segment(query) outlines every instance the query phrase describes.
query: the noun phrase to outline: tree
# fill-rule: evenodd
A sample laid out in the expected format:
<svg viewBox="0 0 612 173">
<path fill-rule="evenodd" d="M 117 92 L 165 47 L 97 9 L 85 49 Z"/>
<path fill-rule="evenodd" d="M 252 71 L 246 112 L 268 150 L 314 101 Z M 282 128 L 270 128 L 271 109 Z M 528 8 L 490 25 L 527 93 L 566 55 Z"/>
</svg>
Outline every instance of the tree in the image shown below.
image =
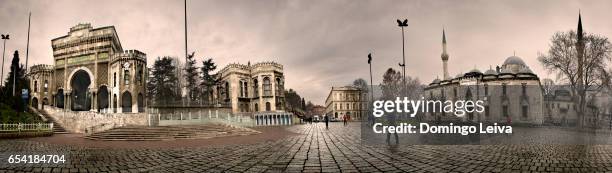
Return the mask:
<svg viewBox="0 0 612 173">
<path fill-rule="evenodd" d="M 196 60 L 194 58 L 194 52 L 191 53 L 193 54 L 188 55 L 186 64 L 185 65 L 185 70 L 186 74 L 185 74 L 187 86 L 186 85 L 187 91 L 187 95 L 190 101 L 191 100 L 197 100 L 198 96 L 200 95 L 199 92 L 197 83 L 199 72 L 198 74 L 197 67 L 194 65 L 196 64 Z"/>
<path fill-rule="evenodd" d="M 389 100 L 395 100 L 395 98 L 400 96 L 401 91 L 403 87 L 402 84 L 402 74 L 398 71 L 395 70 L 391 68 L 390 68 L 384 73 L 383 77 L 383 81 L 381 85 L 382 93 L 382 98 L 380 99 Z"/>
<path fill-rule="evenodd" d="M 213 87 L 218 84 L 220 80 L 220 76 L 211 73 L 217 68 L 217 67 L 215 63 L 213 62 L 212 58 L 208 58 L 210 59 L 207 59 L 202 62 L 201 73 L 202 73 L 201 77 L 201 81 L 200 85 L 201 85 L 204 91 L 201 92 L 203 98 L 208 98 L 205 100 L 209 102 L 212 100 L 213 92 Z"/>
<path fill-rule="evenodd" d="M 172 101 L 180 97 L 175 91 L 177 86 L 178 80 L 175 69 L 176 69 L 172 63 L 172 57 L 163 57 L 162 59 L 158 58 L 154 63 L 152 71 L 152 77 L 149 81 L 147 86 L 149 91 L 155 100 L 155 104 L 168 104 L 168 101 Z"/>
<path fill-rule="evenodd" d="M 579 118 L 579 126 L 583 125 L 586 101 L 587 90 L 599 90 L 608 80 L 608 75 L 605 69 L 607 65 L 607 61 L 611 60 L 611 53 L 612 47 L 609 41 L 606 37 L 593 34 L 588 34 L 584 33 L 578 34 L 574 31 L 558 32 L 553 35 L 548 53 L 539 55 L 538 59 L 543 66 L 548 70 L 557 74 L 557 79 L 568 83 L 573 97 L 574 103 L 578 105 L 577 110 Z M 579 49 L 578 45 L 583 45 L 583 49 Z M 578 39 L 579 35 L 582 39 Z"/>
<path fill-rule="evenodd" d="M 548 78 L 544 78 L 543 80 L 542 78 L 542 86 L 543 92 L 545 96 L 548 95 L 553 95 L 555 90 L 558 89 L 555 86 L 554 81 L 552 79 Z"/>
<path fill-rule="evenodd" d="M 28 88 L 26 76 L 25 78 L 25 70 L 23 66 L 23 64 L 19 64 L 20 58 L 19 60 L 19 55 L 18 51 L 15 51 L 13 57 L 7 78 L 5 84 L 5 91 L 8 95 L 9 96 L 13 96 L 13 94 L 16 96 L 20 96 L 21 91 L 22 89 L 26 89 Z M 13 93 L 13 83 L 15 83 L 15 93 Z"/>
</svg>

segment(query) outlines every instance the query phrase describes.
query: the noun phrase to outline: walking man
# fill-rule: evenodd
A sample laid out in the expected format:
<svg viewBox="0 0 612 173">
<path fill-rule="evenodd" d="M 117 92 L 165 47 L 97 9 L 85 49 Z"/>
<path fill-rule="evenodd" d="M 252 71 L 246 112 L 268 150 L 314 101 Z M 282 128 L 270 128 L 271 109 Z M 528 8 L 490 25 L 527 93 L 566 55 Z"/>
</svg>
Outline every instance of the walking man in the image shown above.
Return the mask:
<svg viewBox="0 0 612 173">
<path fill-rule="evenodd" d="M 328 129 L 329 119 L 329 118 L 326 114 L 324 118 L 326 129 Z"/>
</svg>

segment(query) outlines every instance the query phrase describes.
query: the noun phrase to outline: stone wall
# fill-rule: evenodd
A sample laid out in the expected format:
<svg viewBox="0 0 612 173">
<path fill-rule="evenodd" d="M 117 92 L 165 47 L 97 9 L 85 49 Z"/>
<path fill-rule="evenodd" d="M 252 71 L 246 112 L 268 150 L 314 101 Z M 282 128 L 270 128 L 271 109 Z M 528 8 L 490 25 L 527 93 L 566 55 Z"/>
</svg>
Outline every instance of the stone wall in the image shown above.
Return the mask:
<svg viewBox="0 0 612 173">
<path fill-rule="evenodd" d="M 105 114 L 93 112 L 85 111 L 65 111 L 62 109 L 55 108 L 51 106 L 44 107 L 51 117 L 52 117 L 63 127 L 68 131 L 72 133 L 85 133 L 87 128 L 90 128 L 95 126 L 108 125 L 114 124 L 118 126 L 132 125 L 147 126 L 149 125 L 149 119 L 146 113 L 121 113 Z"/>
</svg>

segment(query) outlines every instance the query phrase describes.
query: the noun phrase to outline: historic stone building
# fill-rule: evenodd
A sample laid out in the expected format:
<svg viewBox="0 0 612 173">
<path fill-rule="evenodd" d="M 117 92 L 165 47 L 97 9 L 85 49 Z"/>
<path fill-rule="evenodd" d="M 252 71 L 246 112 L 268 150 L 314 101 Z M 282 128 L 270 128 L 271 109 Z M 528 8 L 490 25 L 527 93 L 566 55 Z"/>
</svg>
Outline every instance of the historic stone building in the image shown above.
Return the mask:
<svg viewBox="0 0 612 173">
<path fill-rule="evenodd" d="M 290 113 L 284 110 L 285 105 L 284 90 L 284 81 L 283 65 L 273 62 L 264 62 L 253 64 L 247 63 L 247 65 L 234 63 L 228 65 L 219 71 L 217 74 L 221 82 L 213 91 L 214 99 L 218 103 L 225 105 L 229 105 L 235 115 L 243 115 L 250 116 L 256 120 L 256 125 L 284 125 L 294 123 L 294 116 Z"/>
<path fill-rule="evenodd" d="M 264 62 L 251 65 L 250 63 L 246 65 L 240 64 L 229 64 L 218 72 L 218 76 L 220 77 L 222 82 L 215 90 L 217 100 L 222 103 L 230 104 L 233 113 L 248 112 L 263 112 L 280 111 L 284 110 L 284 83 L 283 66 L 277 63 L 271 62 Z"/>
<path fill-rule="evenodd" d="M 145 54 L 136 50 L 123 50 L 114 26 L 94 28 L 89 24 L 78 24 L 70 29 L 67 35 L 56 38 L 51 41 L 53 51 L 54 65 L 34 65 L 29 72 L 32 90 L 30 102 L 34 105 L 47 103 L 56 107 L 77 111 L 117 112 L 121 113 L 136 112 L 143 112 L 146 101 L 145 95 L 147 71 Z"/>
<path fill-rule="evenodd" d="M 542 89 L 538 76 L 533 73 L 520 57 L 514 56 L 510 56 L 499 66 L 495 69 L 490 68 L 483 73 L 479 69 L 474 69 L 464 74 L 458 74 L 453 78 L 447 75 L 448 71 L 447 66 L 443 64 L 444 80 L 436 79 L 425 88 L 424 95 L 428 100 L 454 101 L 459 100 L 471 100 L 475 101 L 480 100 L 484 101 L 484 111 L 480 113 L 476 112 L 467 114 L 459 117 L 462 121 L 508 123 L 506 122 L 533 124 L 542 124 L 543 120 L 543 106 L 544 102 Z M 431 121 L 458 120 L 456 116 L 449 113 L 433 113 L 431 112 L 426 115 L 426 119 Z M 443 31 L 443 48 L 442 59 L 444 64 L 448 61 L 449 56 L 446 50 L 446 41 L 445 34 Z"/>
<path fill-rule="evenodd" d="M 338 120 L 342 120 L 346 116 L 351 120 L 359 121 L 365 113 L 367 109 L 367 93 L 363 92 L 358 88 L 350 86 L 345 86 L 343 87 L 332 87 L 331 91 L 327 97 L 325 102 L 326 106 L 326 115 L 330 117 Z"/>
</svg>

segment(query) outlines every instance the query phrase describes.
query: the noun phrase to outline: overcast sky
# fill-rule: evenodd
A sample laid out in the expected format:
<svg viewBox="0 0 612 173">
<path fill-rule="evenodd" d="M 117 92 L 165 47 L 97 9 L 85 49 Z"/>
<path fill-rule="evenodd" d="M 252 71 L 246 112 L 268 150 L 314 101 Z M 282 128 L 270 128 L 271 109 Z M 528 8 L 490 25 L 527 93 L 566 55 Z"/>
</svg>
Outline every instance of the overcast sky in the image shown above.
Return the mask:
<svg viewBox="0 0 612 173">
<path fill-rule="evenodd" d="M 451 76 L 469 71 L 475 67 L 482 71 L 500 64 L 515 52 L 542 78 L 554 78 L 536 61 L 537 52 L 546 52 L 552 35 L 558 31 L 574 30 L 577 24 L 579 8 L 582 12 L 584 31 L 612 37 L 612 1 L 527 0 L 523 1 L 406 1 L 384 0 L 257 0 L 210 0 L 204 1 L 188 0 L 189 33 L 189 52 L 195 51 L 198 59 L 212 57 L 221 67 L 234 62 L 241 63 L 267 61 L 275 61 L 284 65 L 287 89 L 292 88 L 316 104 L 323 104 L 331 86 L 345 86 L 358 77 L 369 80 L 367 54 L 372 52 L 374 56 L 374 84 L 380 83 L 382 73 L 389 67 L 399 69 L 398 64 L 401 60 L 401 32 L 395 21 L 399 18 L 409 18 L 409 25 L 406 29 L 406 68 L 408 75 L 417 77 L 425 84 L 442 75 L 440 55 L 442 27 L 446 28 L 449 55 L 449 69 Z M 6 46 L 5 70 L 7 74 L 14 49 L 19 50 L 24 64 L 25 56 L 28 12 L 32 12 L 29 64 L 53 64 L 51 39 L 67 34 L 70 27 L 83 22 L 91 23 L 95 27 L 115 25 L 124 49 L 137 49 L 147 53 L 149 66 L 159 56 L 184 56 L 183 0 L 113 0 L 109 1 L 79 0 L 30 1 L 22 0 L 0 0 L 0 33 L 12 35 Z"/>
</svg>

